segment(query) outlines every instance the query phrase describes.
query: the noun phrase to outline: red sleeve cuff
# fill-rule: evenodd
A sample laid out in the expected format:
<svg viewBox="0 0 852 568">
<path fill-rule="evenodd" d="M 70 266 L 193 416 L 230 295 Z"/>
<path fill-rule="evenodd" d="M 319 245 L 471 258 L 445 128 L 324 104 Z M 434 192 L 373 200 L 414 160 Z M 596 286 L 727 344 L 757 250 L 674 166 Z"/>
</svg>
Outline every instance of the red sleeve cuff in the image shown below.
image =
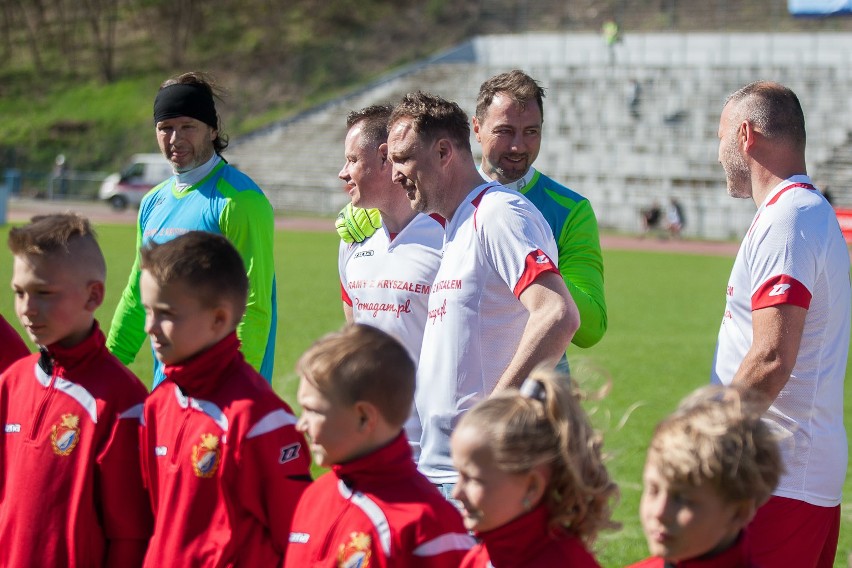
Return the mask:
<svg viewBox="0 0 852 568">
<path fill-rule="evenodd" d="M 520 297 L 524 290 L 538 278 L 542 274 L 548 272 L 552 272 L 560 274 L 556 266 L 546 253 L 538 249 L 527 255 L 525 262 L 525 268 L 523 274 L 514 288 L 513 292 L 516 297 Z"/>
<path fill-rule="evenodd" d="M 789 304 L 808 309 L 812 296 L 809 290 L 801 282 L 787 275 L 777 275 L 764 282 L 752 296 L 752 311 L 759 309 L 782 304 Z"/>
</svg>

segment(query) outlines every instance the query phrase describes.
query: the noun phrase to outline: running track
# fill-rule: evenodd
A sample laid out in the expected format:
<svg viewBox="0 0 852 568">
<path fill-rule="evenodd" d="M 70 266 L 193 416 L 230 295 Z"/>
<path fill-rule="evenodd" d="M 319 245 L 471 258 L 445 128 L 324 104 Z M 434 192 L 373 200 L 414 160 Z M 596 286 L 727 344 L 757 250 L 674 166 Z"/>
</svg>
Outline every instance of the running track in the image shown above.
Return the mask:
<svg viewBox="0 0 852 568">
<path fill-rule="evenodd" d="M 77 201 L 71 202 L 38 200 L 11 199 L 8 208 L 8 222 L 24 222 L 34 215 L 67 211 L 71 210 L 86 216 L 95 223 L 124 224 L 133 224 L 136 220 L 136 210 L 130 209 L 119 212 L 113 210 L 107 205 L 99 202 Z M 606 249 L 638 250 L 726 256 L 735 256 L 740 243 L 717 241 L 678 240 L 656 238 L 652 236 L 644 239 L 634 236 L 603 234 L 601 238 L 602 247 Z M 329 219 L 302 217 L 286 217 L 278 216 L 276 220 L 276 227 L 284 229 L 302 231 L 333 231 L 333 221 Z"/>
</svg>

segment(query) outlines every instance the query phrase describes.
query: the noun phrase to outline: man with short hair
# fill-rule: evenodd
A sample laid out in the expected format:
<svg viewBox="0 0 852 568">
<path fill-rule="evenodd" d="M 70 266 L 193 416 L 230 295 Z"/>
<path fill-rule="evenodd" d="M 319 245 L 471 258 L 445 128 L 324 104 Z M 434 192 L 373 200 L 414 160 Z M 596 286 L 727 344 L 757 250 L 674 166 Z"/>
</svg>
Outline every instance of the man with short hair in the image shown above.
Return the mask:
<svg viewBox="0 0 852 568">
<path fill-rule="evenodd" d="M 482 148 L 481 175 L 487 181 L 494 180 L 523 194 L 541 212 L 555 237 L 559 260 L 559 270 L 580 313 L 580 327 L 571 342 L 578 347 L 587 348 L 597 344 L 605 334 L 608 324 L 604 285 L 604 271 L 597 218 L 588 199 L 536 170 L 533 165 L 539 153 L 542 133 L 544 89 L 533 79 L 518 69 L 493 76 L 481 84 L 472 124 L 474 133 Z M 375 228 L 371 226 L 365 213 L 350 207 L 341 212 L 337 224 L 338 231 L 345 242 L 363 240 L 363 235 L 371 235 Z"/>
<path fill-rule="evenodd" d="M 560 271 L 580 314 L 580 327 L 571 342 L 582 348 L 591 347 L 600 341 L 607 329 L 607 315 L 604 290 L 603 262 L 597 220 L 589 200 L 538 171 L 533 166 L 540 150 L 543 121 L 543 107 L 544 89 L 528 75 L 518 69 L 490 77 L 481 85 L 476 106 L 476 113 L 472 120 L 473 131 L 482 148 L 481 175 L 487 180 L 493 179 L 527 197 L 543 215 L 551 229 L 557 244 Z"/>
<path fill-rule="evenodd" d="M 377 210 L 379 230 L 359 243 L 340 242 L 338 263 L 344 312 L 347 322 L 372 325 L 392 335 L 404 346 L 416 365 L 419 359 L 426 321 L 429 292 L 440 263 L 444 234 L 443 227 L 436 219 L 413 210 L 405 193 L 392 179 L 392 164 L 388 159 L 387 126 L 393 107 L 389 105 L 373 105 L 347 115 L 348 131 L 345 140 L 345 163 L 339 175 L 351 200 L 351 206 L 358 206 L 366 214 Z M 421 434 L 419 420 L 415 411 L 405 425 L 407 437 L 417 458 Z"/>
<path fill-rule="evenodd" d="M 420 470 L 448 495 L 457 477 L 450 458 L 449 437 L 460 415 L 475 402 L 497 390 L 518 386 L 535 366 L 542 363 L 556 364 L 579 325 L 578 311 L 558 271 L 555 242 L 543 217 L 525 197 L 494 182 L 484 182 L 476 168 L 470 148 L 470 129 L 467 116 L 456 104 L 422 92 L 407 94 L 389 118 L 388 152 L 393 165 L 393 180 L 401 185 L 415 210 L 424 213 L 436 213 L 446 219 L 443 256 L 429 295 L 428 315 L 419 365 L 416 405 L 422 424 Z"/>
<path fill-rule="evenodd" d="M 150 242 L 162 243 L 192 230 L 201 230 L 224 235 L 237 248 L 246 267 L 250 286 L 246 312 L 237 329 L 241 350 L 247 361 L 270 382 L 272 378 L 277 314 L 273 250 L 274 218 L 271 204 L 255 182 L 224 160 L 221 154 L 227 146 L 227 138 L 220 130 L 220 122 L 215 105 L 216 87 L 209 78 L 200 73 L 189 72 L 165 81 L 159 89 L 154 104 L 154 123 L 160 150 L 171 165 L 175 175 L 151 190 L 142 200 L 138 217 L 137 254 L 128 282 L 115 312 L 107 341 L 108 348 L 125 364 L 132 362 L 146 338 L 144 327 L 145 314 L 140 295 L 139 248 Z M 162 365 L 154 358 L 154 387 L 163 380 Z"/>
<path fill-rule="evenodd" d="M 752 198 L 758 209 L 739 250 L 727 288 L 727 302 L 718 339 L 711 380 L 762 394 L 766 400 L 764 417 L 778 433 L 785 473 L 768 503 L 759 509 L 748 530 L 757 563 L 769 567 L 795 566 L 832 567 L 839 535 L 841 494 L 847 466 L 847 444 L 843 418 L 843 388 L 850 336 L 850 256 L 833 210 L 807 176 L 805 161 L 805 121 L 799 100 L 791 90 L 776 83 L 756 81 L 729 95 L 721 115 L 719 127 L 719 160 L 725 170 L 728 193 L 735 198 Z"/>
</svg>

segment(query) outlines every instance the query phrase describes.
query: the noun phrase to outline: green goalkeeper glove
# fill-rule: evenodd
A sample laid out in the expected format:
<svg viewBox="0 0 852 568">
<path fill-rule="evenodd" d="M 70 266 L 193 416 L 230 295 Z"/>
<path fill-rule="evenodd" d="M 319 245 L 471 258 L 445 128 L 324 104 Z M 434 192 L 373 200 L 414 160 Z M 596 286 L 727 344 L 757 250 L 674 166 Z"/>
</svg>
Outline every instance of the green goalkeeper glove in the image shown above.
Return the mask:
<svg viewBox="0 0 852 568">
<path fill-rule="evenodd" d="M 335 227 L 342 240 L 347 243 L 361 242 L 373 235 L 377 229 L 381 227 L 381 217 L 378 209 L 368 209 L 358 208 L 349 203 L 339 213 L 335 222 Z"/>
</svg>

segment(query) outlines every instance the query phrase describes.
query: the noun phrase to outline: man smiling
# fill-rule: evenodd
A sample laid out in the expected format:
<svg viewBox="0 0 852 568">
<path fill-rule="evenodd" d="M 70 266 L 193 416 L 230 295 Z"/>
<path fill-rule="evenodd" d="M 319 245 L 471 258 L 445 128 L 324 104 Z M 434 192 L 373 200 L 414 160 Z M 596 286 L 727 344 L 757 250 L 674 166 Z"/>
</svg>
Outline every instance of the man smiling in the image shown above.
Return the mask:
<svg viewBox="0 0 852 568">
<path fill-rule="evenodd" d="M 581 324 L 571 343 L 583 348 L 591 347 L 600 341 L 607 329 L 607 314 L 604 291 L 603 263 L 597 220 L 589 200 L 538 171 L 532 166 L 539 154 L 542 138 L 544 89 L 532 78 L 518 69 L 490 77 L 480 86 L 475 115 L 472 119 L 473 131 L 482 148 L 482 158 L 479 168 L 484 179 L 496 181 L 523 194 L 541 212 L 551 229 L 557 244 L 560 272 L 580 314 Z"/>
<path fill-rule="evenodd" d="M 440 262 L 444 234 L 442 225 L 433 218 L 412 210 L 406 195 L 392 179 L 392 163 L 388 160 L 387 125 L 392 109 L 391 105 L 375 105 L 350 113 L 347 118 L 348 130 L 344 145 L 345 163 L 339 174 L 353 206 L 375 208 L 360 211 L 379 211 L 379 229 L 360 243 L 340 242 L 338 262 L 343 309 L 347 322 L 372 325 L 388 333 L 400 341 L 416 364 L 419 359 L 426 320 L 429 291 Z M 419 455 L 420 431 L 419 420 L 415 412 L 406 423 L 405 429 L 416 459 Z"/>
<path fill-rule="evenodd" d="M 478 171 L 486 181 L 494 180 L 524 195 L 543 215 L 555 238 L 558 251 L 559 270 L 579 311 L 581 323 L 571 342 L 580 348 L 587 348 L 597 344 L 605 334 L 608 323 L 605 299 L 603 263 L 597 220 L 589 200 L 538 171 L 533 166 L 541 147 L 544 89 L 534 80 L 519 69 L 493 76 L 481 85 L 472 122 L 474 134 L 482 147 L 482 160 Z M 371 212 L 348 205 L 339 215 L 336 227 L 345 243 L 360 242 L 372 235 L 379 223 L 371 224 Z M 567 371 L 567 360 L 563 357 L 562 364 Z"/>
<path fill-rule="evenodd" d="M 457 477 L 450 459 L 449 436 L 461 415 L 478 400 L 500 390 L 518 386 L 534 367 L 543 361 L 555 365 L 581 322 L 576 307 L 557 269 L 556 244 L 542 216 L 525 197 L 494 182 L 485 182 L 478 173 L 470 148 L 470 128 L 466 114 L 455 103 L 421 92 L 406 95 L 389 118 L 388 154 L 393 166 L 393 179 L 403 187 L 414 210 L 424 213 L 436 213 L 447 220 L 442 260 L 429 295 L 427 320 L 422 345 L 415 402 L 422 426 L 420 470 L 448 496 Z"/>
</svg>

